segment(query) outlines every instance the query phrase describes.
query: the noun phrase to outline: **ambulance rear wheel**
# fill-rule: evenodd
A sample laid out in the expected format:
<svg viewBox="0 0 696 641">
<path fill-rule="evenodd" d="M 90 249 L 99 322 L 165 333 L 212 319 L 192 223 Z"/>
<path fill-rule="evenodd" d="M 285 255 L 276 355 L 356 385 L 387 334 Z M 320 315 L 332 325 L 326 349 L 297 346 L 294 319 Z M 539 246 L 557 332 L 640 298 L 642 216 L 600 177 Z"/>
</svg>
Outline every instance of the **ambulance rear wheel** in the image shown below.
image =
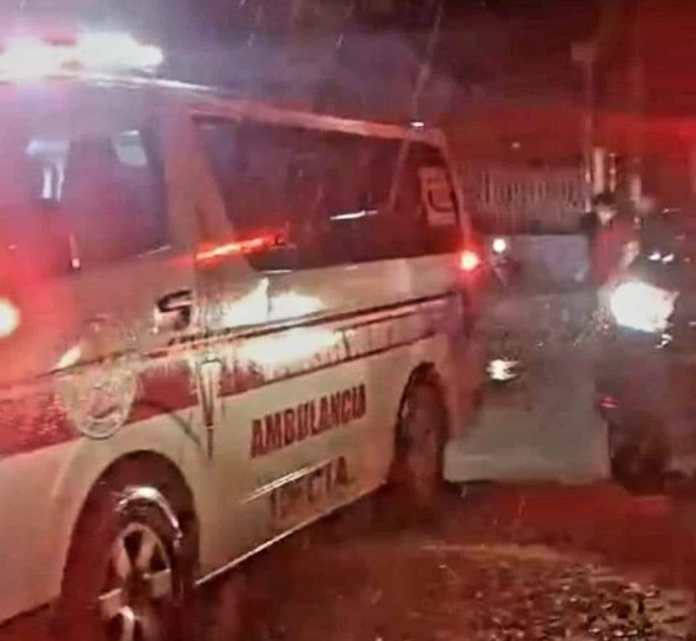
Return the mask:
<svg viewBox="0 0 696 641">
<path fill-rule="evenodd" d="M 446 405 L 442 391 L 434 375 L 429 374 L 414 382 L 406 392 L 398 418 L 395 454 L 390 481 L 401 503 L 421 513 L 434 510 L 444 488 L 443 473 L 443 463 L 445 440 L 448 426 Z"/>
<path fill-rule="evenodd" d="M 175 490 L 167 496 L 165 488 L 151 486 L 158 476 L 136 465 L 126 466 L 105 480 L 88 500 L 76 527 L 65 570 L 59 616 L 59 636 L 68 640 L 119 641 L 180 641 L 198 638 L 198 615 L 193 587 L 197 545 L 195 529 L 181 517 L 186 514 L 185 493 Z"/>
</svg>

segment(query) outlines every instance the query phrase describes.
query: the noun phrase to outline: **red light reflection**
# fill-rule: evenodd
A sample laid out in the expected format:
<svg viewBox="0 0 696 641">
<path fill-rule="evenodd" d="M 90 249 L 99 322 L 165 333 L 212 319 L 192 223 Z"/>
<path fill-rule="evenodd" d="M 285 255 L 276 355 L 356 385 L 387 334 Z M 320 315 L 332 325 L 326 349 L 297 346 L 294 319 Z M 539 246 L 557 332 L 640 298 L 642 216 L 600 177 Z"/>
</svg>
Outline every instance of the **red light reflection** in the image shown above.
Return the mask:
<svg viewBox="0 0 696 641">
<path fill-rule="evenodd" d="M 200 249 L 196 254 L 196 261 L 201 262 L 206 262 L 231 256 L 260 252 L 275 246 L 283 245 L 282 238 L 275 236 L 261 236 L 250 239 L 235 241 L 210 246 Z"/>
</svg>

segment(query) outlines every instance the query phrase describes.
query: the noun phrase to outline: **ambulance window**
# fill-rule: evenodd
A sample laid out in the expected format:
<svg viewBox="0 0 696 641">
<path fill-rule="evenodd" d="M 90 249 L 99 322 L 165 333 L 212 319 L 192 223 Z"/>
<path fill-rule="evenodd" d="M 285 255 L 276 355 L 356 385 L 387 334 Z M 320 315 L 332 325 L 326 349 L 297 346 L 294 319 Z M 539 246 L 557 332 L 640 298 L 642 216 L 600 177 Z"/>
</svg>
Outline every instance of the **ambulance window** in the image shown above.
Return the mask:
<svg viewBox="0 0 696 641">
<path fill-rule="evenodd" d="M 370 162 L 357 162 L 355 166 L 366 169 L 365 175 L 358 173 L 357 182 L 348 177 L 354 188 L 362 188 L 362 193 L 378 194 L 376 201 L 366 207 L 362 216 L 336 220 L 344 229 L 335 229 L 352 248 L 352 257 L 355 262 L 419 256 L 457 251 L 461 246 L 458 209 L 449 171 L 438 149 L 419 143 L 409 143 L 398 140 L 363 138 L 360 143 L 370 158 Z"/>
<path fill-rule="evenodd" d="M 328 131 L 233 122 L 219 119 L 198 120 L 201 140 L 219 186 L 227 214 L 240 241 L 274 233 L 282 236 L 295 251 L 292 265 L 287 262 L 288 252 L 279 251 L 249 256 L 250 263 L 260 269 L 288 267 L 302 269 L 356 262 L 363 262 L 452 251 L 460 246 L 457 209 L 448 170 L 437 150 L 421 144 Z"/>
<path fill-rule="evenodd" d="M 339 256 L 343 262 L 361 262 L 390 257 L 401 252 L 393 244 L 399 232 L 392 229 L 390 234 L 378 235 L 389 219 L 388 211 L 399 145 L 397 141 L 333 132 L 324 132 L 321 136 L 319 152 L 320 162 L 320 181 L 322 198 L 315 214 L 316 225 L 320 225 L 323 231 L 323 246 L 327 254 L 327 263 L 333 257 Z M 375 251 L 375 247 L 384 243 L 391 245 L 392 251 Z"/>
<path fill-rule="evenodd" d="M 217 119 L 200 121 L 198 129 L 204 149 L 209 159 L 224 202 L 226 215 L 240 238 L 253 237 L 271 229 L 281 229 L 291 222 L 293 203 L 286 198 L 286 184 L 292 170 L 301 164 L 306 135 L 311 137 L 312 132 L 299 129 L 268 127 L 250 123 L 240 124 L 232 121 Z"/>
<path fill-rule="evenodd" d="M 325 159 L 321 152 L 321 133 L 311 129 L 273 126 L 247 122 L 241 123 L 220 119 L 200 119 L 198 123 L 199 135 L 220 190 L 226 213 L 238 241 L 265 237 L 277 237 L 285 239 L 281 247 L 259 254 L 249 254 L 248 258 L 253 267 L 262 270 L 290 268 L 302 269 L 346 262 L 350 259 L 344 247 L 330 247 L 328 218 L 324 215 L 328 197 L 337 193 L 327 194 Z"/>
<path fill-rule="evenodd" d="M 0 136 L 3 156 L 0 163 L 0 250 L 22 261 L 30 261 L 53 275 L 138 255 L 161 246 L 166 241 L 163 173 L 154 137 L 144 128 L 124 128 L 82 127 L 80 122 L 66 124 L 58 118 L 17 118 L 17 127 L 4 129 Z"/>
<path fill-rule="evenodd" d="M 59 206 L 63 211 L 75 237 L 78 256 L 84 267 L 140 255 L 164 245 L 166 240 L 165 192 L 162 167 L 154 139 L 146 130 L 130 129 L 107 134 L 86 136 L 71 140 L 63 168 L 64 174 Z"/>
</svg>

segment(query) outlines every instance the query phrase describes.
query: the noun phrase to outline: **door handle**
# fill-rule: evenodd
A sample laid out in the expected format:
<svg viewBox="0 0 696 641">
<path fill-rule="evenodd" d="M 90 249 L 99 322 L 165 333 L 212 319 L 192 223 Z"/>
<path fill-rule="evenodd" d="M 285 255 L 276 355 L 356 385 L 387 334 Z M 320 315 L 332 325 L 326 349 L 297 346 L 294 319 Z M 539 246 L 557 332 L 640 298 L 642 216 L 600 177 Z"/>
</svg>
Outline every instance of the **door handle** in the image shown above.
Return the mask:
<svg viewBox="0 0 696 641">
<path fill-rule="evenodd" d="M 193 304 L 193 296 L 191 290 L 180 290 L 165 295 L 157 301 L 157 309 L 162 313 L 170 313 L 190 309 Z"/>
<path fill-rule="evenodd" d="M 193 294 L 191 290 L 185 289 L 170 293 L 163 296 L 157 301 L 155 317 L 156 321 L 156 326 L 158 330 L 181 330 L 186 328 L 191 322 L 193 303 Z"/>
</svg>

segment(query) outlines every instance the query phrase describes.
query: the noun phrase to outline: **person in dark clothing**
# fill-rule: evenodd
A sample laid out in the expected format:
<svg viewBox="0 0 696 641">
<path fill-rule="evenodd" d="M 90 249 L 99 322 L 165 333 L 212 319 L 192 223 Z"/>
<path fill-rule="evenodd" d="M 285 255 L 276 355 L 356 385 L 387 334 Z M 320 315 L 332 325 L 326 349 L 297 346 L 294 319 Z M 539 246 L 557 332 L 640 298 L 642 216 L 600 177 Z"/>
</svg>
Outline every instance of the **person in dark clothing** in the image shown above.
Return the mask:
<svg viewBox="0 0 696 641">
<path fill-rule="evenodd" d="M 630 216 L 620 211 L 616 203 L 614 195 L 610 193 L 600 193 L 593 200 L 593 210 L 581 218 L 581 228 L 588 236 L 591 258 L 591 269 L 592 279 L 595 285 L 600 288 L 604 287 L 616 280 L 625 269 L 636 257 L 638 250 L 638 235 Z"/>
</svg>

